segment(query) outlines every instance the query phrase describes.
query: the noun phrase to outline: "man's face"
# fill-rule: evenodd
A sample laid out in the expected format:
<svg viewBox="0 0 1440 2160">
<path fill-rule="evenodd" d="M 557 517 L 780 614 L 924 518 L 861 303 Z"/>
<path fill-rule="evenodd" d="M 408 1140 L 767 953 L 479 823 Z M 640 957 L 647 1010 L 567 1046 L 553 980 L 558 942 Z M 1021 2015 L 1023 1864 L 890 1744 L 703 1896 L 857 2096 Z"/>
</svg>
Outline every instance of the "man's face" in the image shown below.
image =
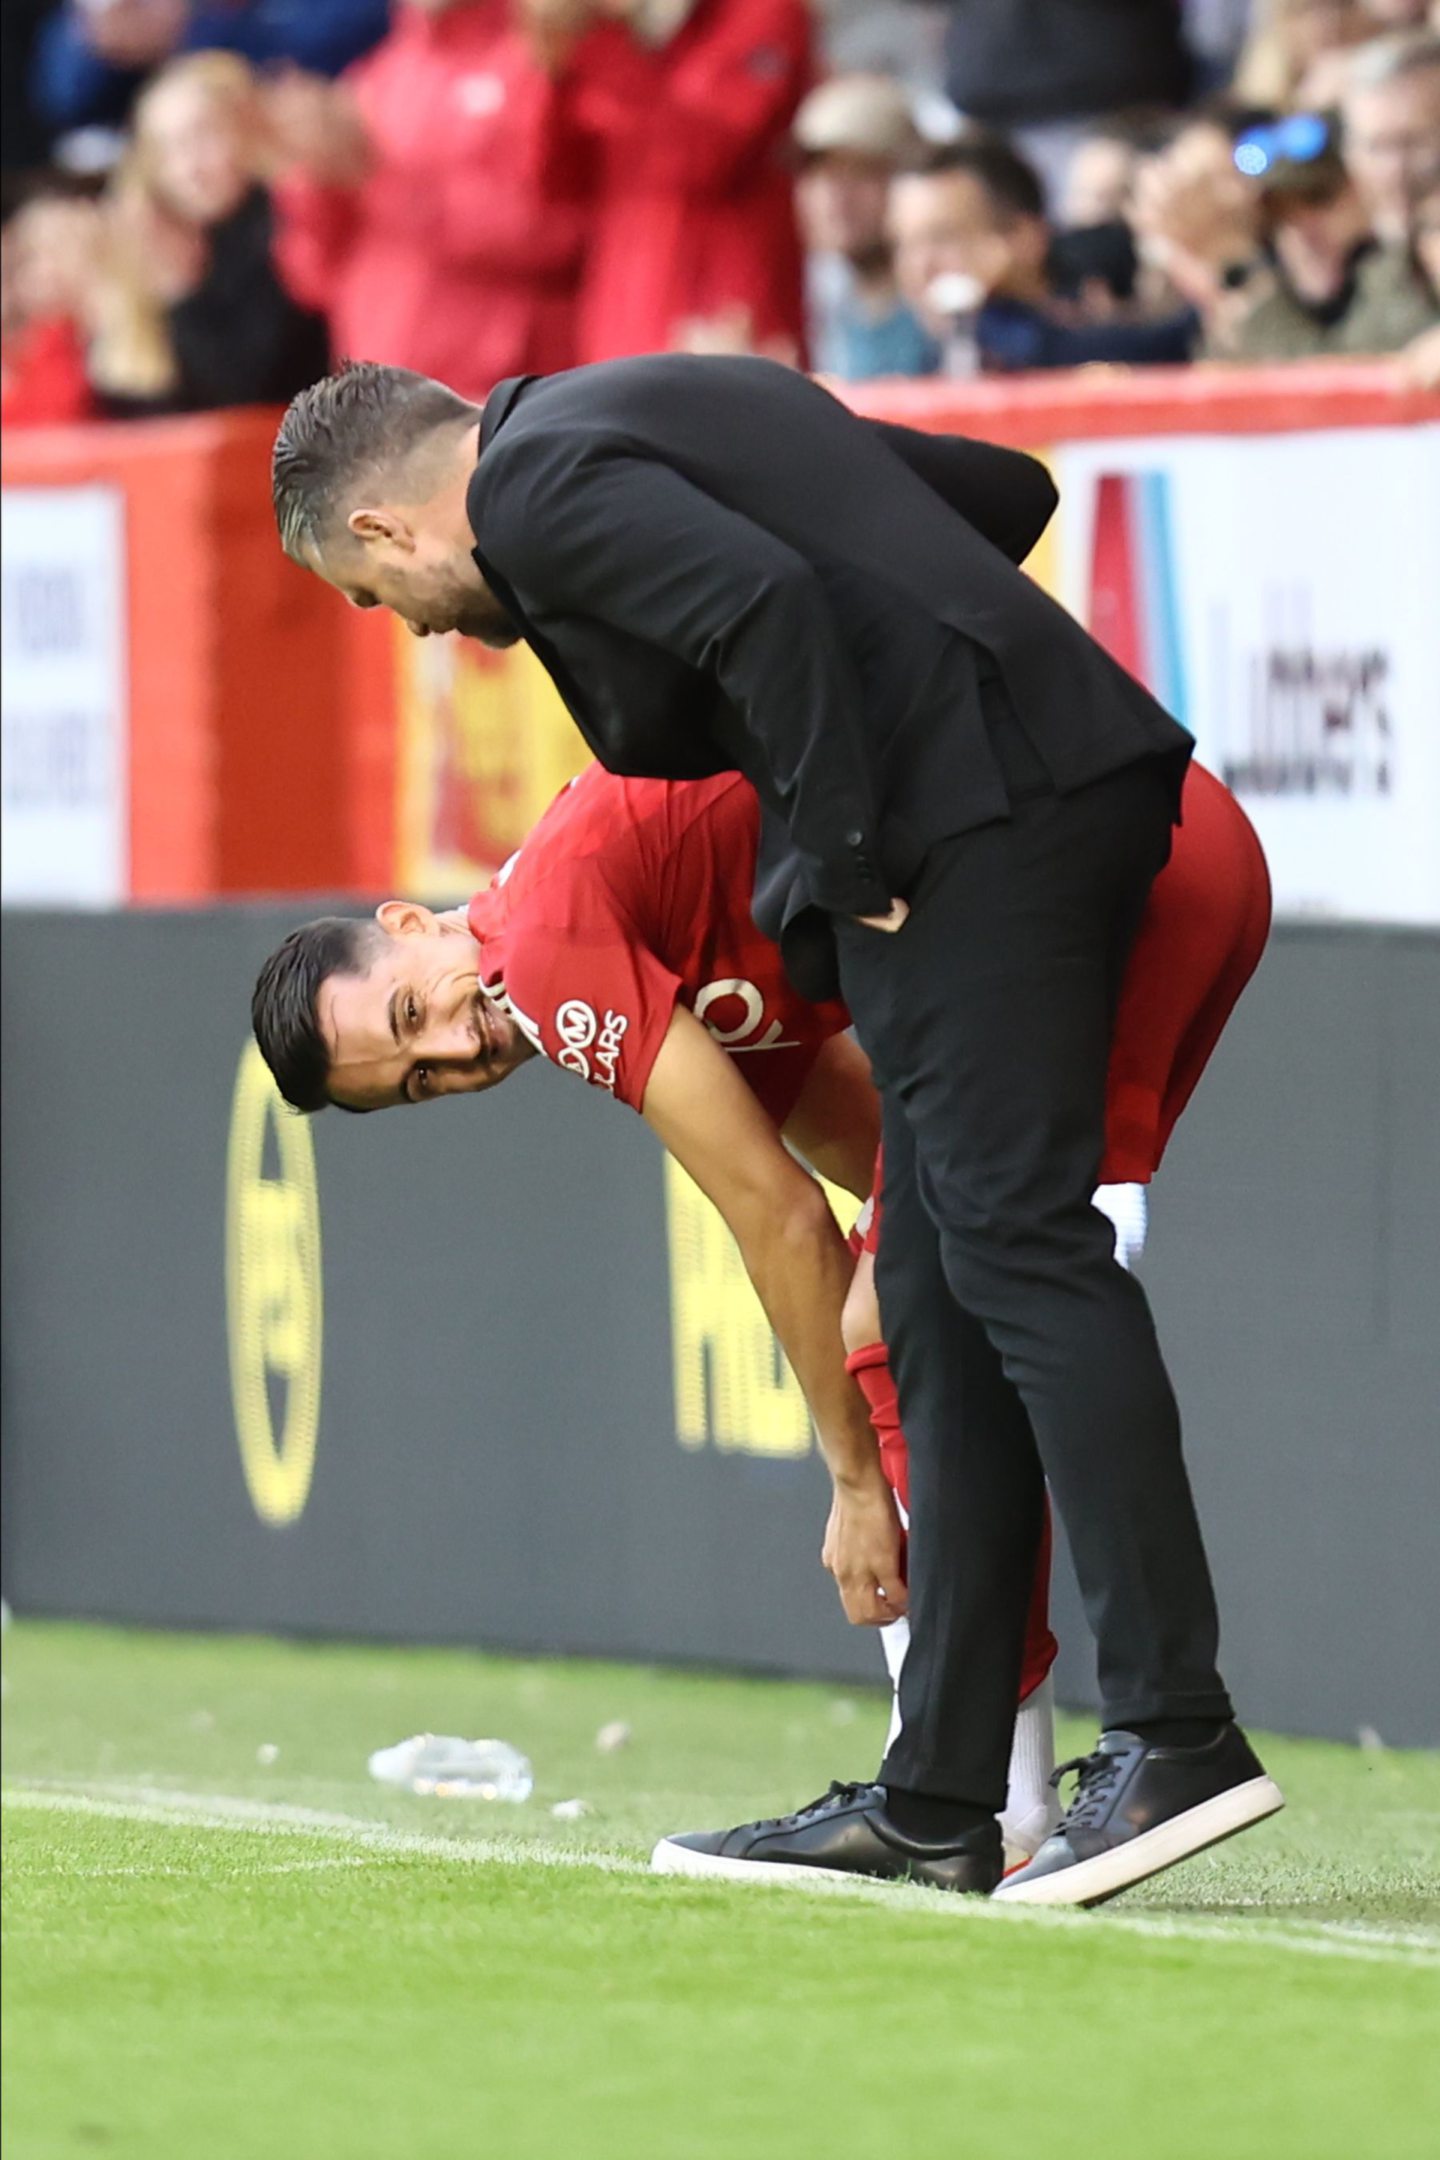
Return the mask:
<svg viewBox="0 0 1440 2160">
<path fill-rule="evenodd" d="M 984 186 L 970 173 L 956 172 L 931 175 L 902 175 L 891 190 L 889 218 L 897 281 L 904 298 L 933 332 L 943 334 L 944 324 L 928 298 L 938 278 L 957 273 L 976 280 L 987 293 L 1002 288 L 1015 263 L 1010 237 L 999 230 Z"/>
<path fill-rule="evenodd" d="M 1354 90 L 1345 105 L 1344 157 L 1376 228 L 1387 241 L 1406 237 L 1416 206 L 1440 181 L 1440 67 L 1428 67 L 1374 88 Z"/>
<path fill-rule="evenodd" d="M 535 1052 L 512 1018 L 483 993 L 478 979 L 479 949 L 467 930 L 414 903 L 391 901 L 376 913 L 383 935 L 367 974 L 332 974 L 320 985 L 316 1015 L 330 1054 L 329 1093 L 333 1101 L 364 1111 L 484 1090 L 500 1083 Z"/>
<path fill-rule="evenodd" d="M 864 263 L 887 252 L 886 213 L 890 167 L 882 160 L 847 151 L 835 151 L 812 157 L 799 178 L 797 194 L 801 223 L 807 246 L 817 253 L 833 254 Z"/>
<path fill-rule="evenodd" d="M 359 609 L 388 608 L 418 637 L 456 632 L 501 650 L 517 643 L 520 634 L 485 582 L 467 549 L 457 549 L 432 532 L 417 514 L 385 509 L 355 512 L 350 530 L 325 549 L 307 555 L 307 565 Z"/>
</svg>

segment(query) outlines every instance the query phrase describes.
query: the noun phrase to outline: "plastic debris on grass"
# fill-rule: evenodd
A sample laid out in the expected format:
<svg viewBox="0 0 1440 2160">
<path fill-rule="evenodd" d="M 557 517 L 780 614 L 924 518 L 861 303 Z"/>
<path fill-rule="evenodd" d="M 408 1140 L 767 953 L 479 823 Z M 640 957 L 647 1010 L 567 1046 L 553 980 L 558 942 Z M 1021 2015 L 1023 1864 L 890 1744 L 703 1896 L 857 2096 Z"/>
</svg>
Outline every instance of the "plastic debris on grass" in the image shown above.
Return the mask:
<svg viewBox="0 0 1440 2160">
<path fill-rule="evenodd" d="M 494 1739 L 467 1740 L 461 1737 L 421 1734 L 372 1753 L 367 1760 L 370 1773 L 377 1781 L 424 1796 L 518 1802 L 528 1799 L 534 1787 L 531 1762 L 508 1743 Z"/>
</svg>

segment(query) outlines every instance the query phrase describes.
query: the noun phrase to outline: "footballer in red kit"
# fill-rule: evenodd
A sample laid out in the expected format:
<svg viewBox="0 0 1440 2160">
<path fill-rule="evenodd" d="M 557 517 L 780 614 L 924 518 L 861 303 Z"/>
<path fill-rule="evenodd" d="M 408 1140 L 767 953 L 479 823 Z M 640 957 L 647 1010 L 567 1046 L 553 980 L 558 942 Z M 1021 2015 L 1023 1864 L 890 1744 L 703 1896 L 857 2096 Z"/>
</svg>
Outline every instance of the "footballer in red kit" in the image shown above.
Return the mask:
<svg viewBox="0 0 1440 2160">
<path fill-rule="evenodd" d="M 689 783 L 620 779 L 592 766 L 567 786 L 493 883 L 470 902 L 467 923 L 480 949 L 479 982 L 545 1057 L 639 1111 L 677 1002 L 688 1008 L 741 1067 L 747 1085 L 777 1126 L 786 1124 L 823 1045 L 850 1026 L 841 1004 L 807 1005 L 787 982 L 778 948 L 755 928 L 748 911 L 758 843 L 758 801 L 737 774 Z"/>
<path fill-rule="evenodd" d="M 879 1236 L 877 1098 L 842 1004 L 807 1004 L 787 981 L 779 950 L 749 917 L 761 818 L 756 795 L 737 774 L 689 783 L 621 778 L 593 765 L 562 791 L 517 852 L 467 910 L 438 916 L 414 903 L 387 901 L 372 924 L 334 919 L 297 930 L 263 970 L 253 1007 L 257 1038 L 285 1097 L 302 1110 L 333 1102 L 357 1111 L 488 1089 L 537 1054 L 640 1112 L 724 1215 L 808 1400 L 836 1492 L 824 1552 L 850 1620 L 883 1626 L 892 1675 L 904 1650 L 904 1550 L 894 1504 L 908 1502 L 905 1448 L 873 1290 L 873 1256 Z M 1244 813 L 1216 779 L 1192 765 L 1171 861 L 1154 885 L 1121 991 L 1111 1054 L 1104 1181 L 1145 1184 L 1266 941 L 1270 895 L 1262 853 Z M 1011 1863 L 1025 1860 L 1053 1826 L 1055 1805 L 1045 1783 L 1053 1760 L 1048 1528 L 1032 1595 L 1005 1832 Z M 796 1155 L 870 1207 L 849 1247 Z"/>
</svg>

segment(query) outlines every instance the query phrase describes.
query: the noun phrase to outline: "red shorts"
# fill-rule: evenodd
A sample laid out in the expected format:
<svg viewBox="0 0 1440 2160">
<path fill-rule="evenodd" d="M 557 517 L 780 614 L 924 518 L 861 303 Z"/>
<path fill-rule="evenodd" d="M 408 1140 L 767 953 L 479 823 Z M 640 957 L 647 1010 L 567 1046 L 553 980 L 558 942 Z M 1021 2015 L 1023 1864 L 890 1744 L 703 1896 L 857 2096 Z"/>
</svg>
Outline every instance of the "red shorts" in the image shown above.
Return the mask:
<svg viewBox="0 0 1440 2160">
<path fill-rule="evenodd" d="M 1151 890 L 1122 983 L 1108 1073 L 1106 1146 L 1099 1183 L 1147 1183 L 1158 1168 L 1173 1131 L 1268 940 L 1271 913 L 1270 880 L 1259 840 L 1238 802 L 1212 774 L 1192 762 L 1183 789 L 1183 821 L 1175 830 L 1172 855 Z M 874 1203 L 862 1232 L 863 1250 L 878 1251 L 881 1163 L 877 1158 Z"/>
</svg>

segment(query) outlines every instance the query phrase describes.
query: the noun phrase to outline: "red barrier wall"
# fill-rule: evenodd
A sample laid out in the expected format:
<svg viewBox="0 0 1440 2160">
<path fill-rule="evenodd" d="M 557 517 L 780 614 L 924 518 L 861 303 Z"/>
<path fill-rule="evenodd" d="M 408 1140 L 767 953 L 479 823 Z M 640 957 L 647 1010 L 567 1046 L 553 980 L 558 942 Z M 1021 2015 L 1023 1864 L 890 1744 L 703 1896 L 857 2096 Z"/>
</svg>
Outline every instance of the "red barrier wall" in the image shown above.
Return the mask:
<svg viewBox="0 0 1440 2160">
<path fill-rule="evenodd" d="M 1440 417 L 1440 394 L 1398 388 L 1389 361 L 1319 362 L 1253 370 L 1218 364 L 1137 371 L 1106 367 L 955 383 L 893 380 L 846 387 L 846 401 L 862 413 L 938 432 L 961 432 L 1017 447 L 1044 447 L 1059 441 L 1153 434 L 1275 434 L 1324 428 L 1414 424 Z"/>
<path fill-rule="evenodd" d="M 267 468 L 275 416 L 257 411 L 161 422 L 8 433 L 0 473 L 6 487 L 113 485 L 125 498 L 129 707 L 131 896 L 138 900 L 180 901 L 217 895 L 341 886 L 350 884 L 354 720 L 339 686 L 352 648 L 346 614 L 283 557 L 275 543 Z"/>
</svg>

